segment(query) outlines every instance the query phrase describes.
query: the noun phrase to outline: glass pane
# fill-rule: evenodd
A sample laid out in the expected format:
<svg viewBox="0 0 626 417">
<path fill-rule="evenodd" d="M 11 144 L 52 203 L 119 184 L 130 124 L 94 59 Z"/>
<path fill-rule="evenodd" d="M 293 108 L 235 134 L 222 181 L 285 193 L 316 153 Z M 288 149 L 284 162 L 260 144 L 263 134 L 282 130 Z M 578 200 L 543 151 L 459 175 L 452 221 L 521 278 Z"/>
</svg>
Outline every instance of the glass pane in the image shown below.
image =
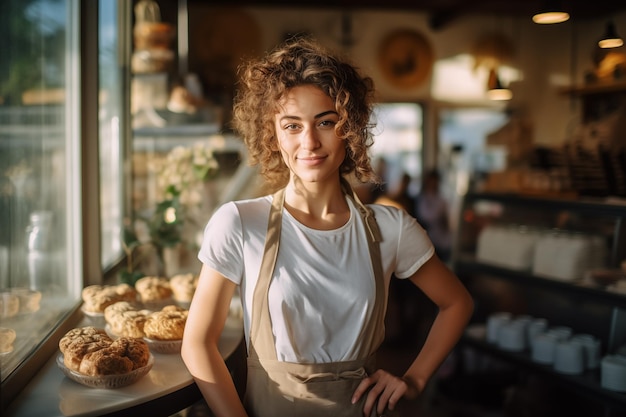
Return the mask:
<svg viewBox="0 0 626 417">
<path fill-rule="evenodd" d="M 74 150 L 78 149 L 77 109 L 73 105 L 79 86 L 77 62 L 77 33 L 70 17 L 74 11 L 70 1 L 55 0 L 17 1 L 3 2 L 3 11 L 0 15 L 0 325 L 4 333 L 16 337 L 10 346 L 0 346 L 0 373 L 3 381 L 29 356 L 79 299 L 80 256 L 75 255 L 80 244 L 75 237 L 77 228 L 80 224 L 77 183 L 79 169 Z"/>
<path fill-rule="evenodd" d="M 119 42 L 118 3 L 114 1 L 99 1 L 99 45 L 100 103 L 99 124 L 101 211 L 101 255 L 103 269 L 111 266 L 122 257 L 122 237 L 124 210 L 123 197 L 122 166 L 123 144 L 121 140 L 124 120 L 122 102 L 123 98 L 121 64 L 119 60 Z"/>
</svg>

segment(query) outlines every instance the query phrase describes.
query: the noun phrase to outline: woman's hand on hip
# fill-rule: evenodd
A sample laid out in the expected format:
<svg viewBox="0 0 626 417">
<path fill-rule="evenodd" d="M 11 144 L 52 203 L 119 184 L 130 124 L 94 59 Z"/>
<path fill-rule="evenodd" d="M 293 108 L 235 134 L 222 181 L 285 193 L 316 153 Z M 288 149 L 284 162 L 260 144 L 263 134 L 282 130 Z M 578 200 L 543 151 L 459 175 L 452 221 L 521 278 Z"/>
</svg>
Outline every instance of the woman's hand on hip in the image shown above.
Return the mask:
<svg viewBox="0 0 626 417">
<path fill-rule="evenodd" d="M 377 415 L 383 415 L 385 409 L 393 410 L 402 397 L 413 398 L 417 397 L 418 393 L 418 389 L 410 385 L 407 380 L 398 377 L 384 370 L 380 369 L 371 375 L 363 379 L 355 391 L 352 398 L 352 403 L 359 401 L 361 397 L 367 393 L 363 411 L 364 416 L 370 416 L 372 411 L 375 406 Z"/>
</svg>

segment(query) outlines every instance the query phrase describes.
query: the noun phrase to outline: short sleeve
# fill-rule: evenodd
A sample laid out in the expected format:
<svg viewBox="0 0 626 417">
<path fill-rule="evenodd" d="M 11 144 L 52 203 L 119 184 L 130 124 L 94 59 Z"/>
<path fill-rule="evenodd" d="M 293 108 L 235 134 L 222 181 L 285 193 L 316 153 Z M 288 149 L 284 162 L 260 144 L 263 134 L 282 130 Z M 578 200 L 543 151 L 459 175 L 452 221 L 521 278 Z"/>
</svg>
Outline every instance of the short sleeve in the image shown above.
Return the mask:
<svg viewBox="0 0 626 417">
<path fill-rule="evenodd" d="M 411 276 L 434 255 L 435 249 L 425 229 L 409 214 L 405 210 L 386 206 L 372 205 L 383 236 L 382 246 L 383 250 L 383 262 L 392 262 L 389 266 L 397 278 L 407 278 Z"/>
<path fill-rule="evenodd" d="M 214 213 L 204 229 L 203 241 L 198 254 L 198 259 L 204 264 L 219 272 L 227 278 L 237 284 L 241 283 L 243 272 L 243 254 L 242 223 L 237 206 L 232 201 L 219 207 Z"/>
</svg>

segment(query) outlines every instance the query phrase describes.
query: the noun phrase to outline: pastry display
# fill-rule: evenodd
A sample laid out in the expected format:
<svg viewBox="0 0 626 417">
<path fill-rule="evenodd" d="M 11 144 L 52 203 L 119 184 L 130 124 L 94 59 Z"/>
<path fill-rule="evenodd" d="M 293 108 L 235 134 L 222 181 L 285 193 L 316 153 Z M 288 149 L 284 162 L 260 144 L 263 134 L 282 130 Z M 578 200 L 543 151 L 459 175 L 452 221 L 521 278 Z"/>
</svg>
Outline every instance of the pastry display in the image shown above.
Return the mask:
<svg viewBox="0 0 626 417">
<path fill-rule="evenodd" d="M 13 349 L 13 343 L 16 338 L 16 334 L 15 330 L 10 328 L 0 327 L 0 354 L 5 353 L 10 353 Z"/>
<path fill-rule="evenodd" d="M 189 311 L 174 305 L 170 305 L 163 308 L 161 311 L 155 312 L 149 315 L 144 326 L 144 333 L 147 338 L 155 340 L 182 340 L 185 325 Z"/>
<path fill-rule="evenodd" d="M 135 284 L 135 287 L 139 295 L 142 302 L 147 303 L 157 303 L 162 301 L 171 299 L 172 295 L 172 291 L 169 280 L 163 277 L 151 276 L 141 277 Z"/>
<path fill-rule="evenodd" d="M 174 300 L 178 302 L 186 303 L 190 303 L 192 299 L 196 289 L 198 281 L 198 276 L 191 273 L 186 274 L 179 274 L 174 276 L 170 278 L 170 284 L 173 294 Z"/>
<path fill-rule="evenodd" d="M 102 314 L 106 307 L 120 301 L 125 301 L 132 302 L 137 300 L 137 291 L 131 286 L 127 284 L 118 284 L 116 285 L 93 285 L 85 287 L 82 291 L 82 298 L 84 303 L 83 310 L 87 313 L 97 313 Z"/>
<path fill-rule="evenodd" d="M 122 301 L 108 306 L 104 311 L 104 317 L 106 322 L 109 327 L 112 334 L 117 337 L 129 337 L 140 338 L 144 337 L 144 325 L 151 311 L 146 309 L 138 310 L 136 306 L 128 302 Z"/>
</svg>

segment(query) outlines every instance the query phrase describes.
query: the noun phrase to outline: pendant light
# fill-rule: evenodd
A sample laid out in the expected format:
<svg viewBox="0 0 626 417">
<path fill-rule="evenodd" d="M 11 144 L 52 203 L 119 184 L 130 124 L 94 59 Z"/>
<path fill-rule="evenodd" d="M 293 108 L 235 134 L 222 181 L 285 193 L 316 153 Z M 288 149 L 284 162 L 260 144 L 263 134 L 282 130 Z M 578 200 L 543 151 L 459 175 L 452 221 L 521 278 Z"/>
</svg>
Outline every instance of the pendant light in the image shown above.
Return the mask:
<svg viewBox="0 0 626 417">
<path fill-rule="evenodd" d="M 559 1 L 551 0 L 545 0 L 543 4 L 539 10 L 532 18 L 533 21 L 538 24 L 552 24 L 561 23 L 569 20 L 570 16 L 568 12 L 561 6 Z"/>
<path fill-rule="evenodd" d="M 506 101 L 512 99 L 512 91 L 509 89 L 503 86 L 497 74 L 496 69 L 492 68 L 489 73 L 487 89 L 487 96 L 490 100 L 499 101 Z"/>
<path fill-rule="evenodd" d="M 613 21 L 609 21 L 606 26 L 605 32 L 601 39 L 599 40 L 598 45 L 602 48 L 614 48 L 621 47 L 624 43 L 623 41 L 617 33 Z"/>
</svg>

